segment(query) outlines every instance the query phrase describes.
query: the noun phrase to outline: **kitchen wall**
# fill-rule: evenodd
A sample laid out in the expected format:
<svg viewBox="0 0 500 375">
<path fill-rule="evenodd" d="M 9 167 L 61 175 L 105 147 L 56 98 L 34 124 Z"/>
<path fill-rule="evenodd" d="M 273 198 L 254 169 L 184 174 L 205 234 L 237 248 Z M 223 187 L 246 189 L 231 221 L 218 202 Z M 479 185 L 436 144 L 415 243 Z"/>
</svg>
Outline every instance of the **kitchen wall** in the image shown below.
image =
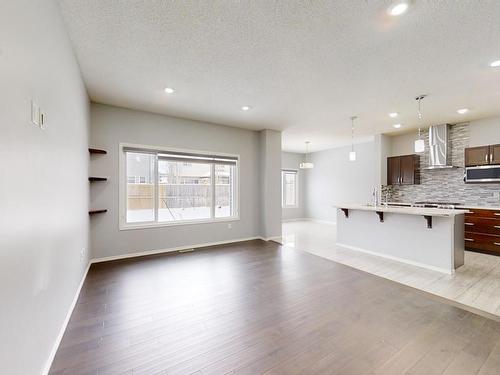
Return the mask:
<svg viewBox="0 0 500 375">
<path fill-rule="evenodd" d="M 95 216 L 91 222 L 91 239 L 94 258 L 103 258 L 153 250 L 158 250 L 216 242 L 242 239 L 260 236 L 272 237 L 281 235 L 281 195 L 280 184 L 281 152 L 281 133 L 271 131 L 259 132 L 177 118 L 93 103 L 91 107 L 91 146 L 108 150 L 107 155 L 94 158 L 91 167 L 94 174 L 110 177 L 107 182 L 97 183 L 92 186 L 91 203 L 93 207 L 103 207 L 108 209 L 107 213 Z M 219 152 L 240 155 L 240 220 L 232 222 L 232 228 L 228 228 L 228 222 L 197 224 L 119 231 L 119 183 L 118 179 L 119 149 L 119 142 Z M 273 200 L 273 204 L 266 205 L 268 220 L 264 223 L 261 216 L 264 190 L 268 193 L 268 199 Z M 274 182 L 265 182 L 266 175 L 272 176 Z M 265 162 L 266 157 L 276 161 L 272 165 Z"/>
<path fill-rule="evenodd" d="M 311 153 L 309 158 L 314 164 L 314 168 L 307 171 L 306 186 L 307 191 L 306 208 L 307 217 L 319 220 L 336 222 L 336 210 L 332 205 L 336 203 L 367 203 L 371 201 L 373 188 L 377 186 L 377 173 L 376 166 L 377 154 L 375 142 L 356 144 L 355 149 L 357 153 L 357 160 L 353 162 L 348 161 L 349 147 L 343 147 Z"/>
<path fill-rule="evenodd" d="M 464 170 L 464 151 L 466 147 L 500 143 L 500 117 L 453 125 L 450 129 L 450 145 L 452 152 L 452 159 L 451 164 L 460 168 L 440 170 L 426 170 L 422 168 L 428 165 L 429 155 L 427 146 L 420 159 L 420 165 L 421 185 L 387 187 L 389 199 L 393 201 L 411 202 L 420 201 L 437 201 L 456 202 L 466 204 L 482 206 L 500 206 L 500 199 L 498 195 L 500 184 L 465 184 L 463 180 Z M 412 154 L 416 132 L 392 137 L 392 155 Z M 428 133 L 426 129 L 422 134 L 427 145 Z"/>
<path fill-rule="evenodd" d="M 45 373 L 48 369 L 65 321 L 88 264 L 88 161 L 89 101 L 56 1 L 15 0 L 2 2 L 0 16 L 0 102 L 2 106 L 0 113 L 0 175 L 2 179 L 0 188 L 0 373 L 12 375 L 37 375 Z M 45 131 L 31 123 L 30 100 L 35 100 L 46 114 Z"/>
<path fill-rule="evenodd" d="M 299 168 L 299 164 L 304 161 L 305 154 L 286 152 L 282 152 L 282 169 L 290 169 L 298 171 L 298 207 L 288 208 L 282 208 L 282 217 L 283 221 L 299 219 L 306 217 L 306 186 L 307 188 L 306 180 L 309 170 L 301 169 Z"/>
</svg>

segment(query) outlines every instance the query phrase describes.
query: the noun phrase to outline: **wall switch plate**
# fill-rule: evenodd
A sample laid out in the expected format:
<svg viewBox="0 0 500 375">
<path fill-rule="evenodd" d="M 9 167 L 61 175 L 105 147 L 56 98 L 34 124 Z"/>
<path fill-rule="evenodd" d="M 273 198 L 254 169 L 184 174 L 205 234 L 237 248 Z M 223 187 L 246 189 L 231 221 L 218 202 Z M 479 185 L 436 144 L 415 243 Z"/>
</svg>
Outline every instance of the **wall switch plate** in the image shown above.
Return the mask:
<svg viewBox="0 0 500 375">
<path fill-rule="evenodd" d="M 39 124 L 40 129 L 45 130 L 46 126 L 45 124 L 46 122 L 46 114 L 44 112 L 40 111 Z"/>
<path fill-rule="evenodd" d="M 232 229 L 232 225 L 230 222 L 228 225 L 228 229 Z"/>
<path fill-rule="evenodd" d="M 36 102 L 32 100 L 31 103 L 31 122 L 38 127 L 40 127 L 40 108 L 38 104 Z"/>
</svg>

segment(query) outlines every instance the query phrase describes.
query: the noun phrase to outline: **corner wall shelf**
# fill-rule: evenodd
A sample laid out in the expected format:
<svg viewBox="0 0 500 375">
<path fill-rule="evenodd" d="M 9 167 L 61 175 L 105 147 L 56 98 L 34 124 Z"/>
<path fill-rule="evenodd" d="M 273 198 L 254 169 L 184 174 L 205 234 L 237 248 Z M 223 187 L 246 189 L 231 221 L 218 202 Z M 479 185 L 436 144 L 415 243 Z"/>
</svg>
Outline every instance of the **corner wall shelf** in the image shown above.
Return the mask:
<svg viewBox="0 0 500 375">
<path fill-rule="evenodd" d="M 90 154 L 107 154 L 107 151 L 105 150 L 93 148 L 89 148 L 88 150 Z"/>
<path fill-rule="evenodd" d="M 89 182 L 105 181 L 107 181 L 107 178 L 105 177 L 89 177 Z"/>
<path fill-rule="evenodd" d="M 93 215 L 102 213 L 106 213 L 107 211 L 107 209 L 97 209 L 95 210 L 91 210 L 89 211 L 89 215 Z"/>
</svg>

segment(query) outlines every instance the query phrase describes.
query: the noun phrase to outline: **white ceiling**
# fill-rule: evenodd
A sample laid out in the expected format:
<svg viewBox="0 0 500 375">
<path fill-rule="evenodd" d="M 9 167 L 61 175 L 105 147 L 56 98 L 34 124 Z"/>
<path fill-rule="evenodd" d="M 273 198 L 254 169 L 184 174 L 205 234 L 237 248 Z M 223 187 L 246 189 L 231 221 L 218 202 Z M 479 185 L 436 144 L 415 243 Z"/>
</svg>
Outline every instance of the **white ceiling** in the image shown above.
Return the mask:
<svg viewBox="0 0 500 375">
<path fill-rule="evenodd" d="M 392 1 L 361 0 L 317 1 L 179 1 L 145 0 L 124 1 L 108 0 L 59 0 L 90 97 L 93 101 L 131 108 L 252 129 L 269 128 L 283 130 L 283 149 L 290 151 L 304 151 L 304 141 L 309 140 L 314 151 L 350 142 L 350 115 L 358 115 L 357 133 L 359 141 L 377 133 L 394 131 L 388 112 L 399 111 L 404 132 L 417 126 L 415 96 L 422 93 L 430 95 L 423 102 L 424 125 L 482 118 L 500 114 L 500 68 L 489 68 L 489 63 L 500 58 L 500 0 L 415 0 L 407 13 L 397 18 L 387 16 L 386 10 Z M 457 115 L 456 108 L 471 107 L 471 112 L 465 116 Z M 172 96 L 162 92 L 167 85 L 178 90 Z M 251 105 L 253 109 L 245 113 L 239 109 L 243 105 Z"/>
</svg>

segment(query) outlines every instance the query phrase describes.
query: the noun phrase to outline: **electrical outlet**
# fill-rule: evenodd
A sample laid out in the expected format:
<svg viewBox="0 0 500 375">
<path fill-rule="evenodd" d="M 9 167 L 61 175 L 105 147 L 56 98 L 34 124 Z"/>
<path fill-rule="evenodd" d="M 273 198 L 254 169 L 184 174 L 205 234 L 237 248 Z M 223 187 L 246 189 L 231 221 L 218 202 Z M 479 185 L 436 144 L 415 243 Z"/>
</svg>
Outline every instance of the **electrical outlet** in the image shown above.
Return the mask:
<svg viewBox="0 0 500 375">
<path fill-rule="evenodd" d="M 86 252 L 85 248 L 82 248 L 80 252 L 80 257 L 83 258 L 85 254 L 85 250 Z"/>
</svg>

